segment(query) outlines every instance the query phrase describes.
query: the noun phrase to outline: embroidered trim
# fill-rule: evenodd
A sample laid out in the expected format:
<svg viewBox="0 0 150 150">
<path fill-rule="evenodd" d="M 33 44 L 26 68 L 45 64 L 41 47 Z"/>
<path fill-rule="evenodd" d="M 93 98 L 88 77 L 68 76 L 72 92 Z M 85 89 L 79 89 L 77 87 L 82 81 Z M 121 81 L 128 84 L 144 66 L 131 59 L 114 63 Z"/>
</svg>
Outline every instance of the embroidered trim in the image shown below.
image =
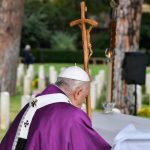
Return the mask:
<svg viewBox="0 0 150 150">
<path fill-rule="evenodd" d="M 71 103 L 67 96 L 65 96 L 65 95 L 61 93 L 56 93 L 58 94 L 49 94 L 41 96 L 34 98 L 36 97 L 31 97 L 30 100 L 29 106 L 25 112 L 19 124 L 15 138 L 13 145 L 12 150 L 15 150 L 18 140 L 18 138 L 20 138 L 27 139 L 29 128 L 32 121 L 32 119 L 35 113 L 38 109 L 50 104 L 54 103 L 61 102 Z"/>
<path fill-rule="evenodd" d="M 29 109 L 29 107 L 28 107 L 23 115 L 23 116 L 19 124 L 16 134 L 15 138 L 13 143 L 12 150 L 15 150 L 16 146 L 17 146 L 18 138 L 20 134 L 21 128 L 23 124 L 23 119 L 24 121 L 25 116 L 27 113 Z"/>
</svg>

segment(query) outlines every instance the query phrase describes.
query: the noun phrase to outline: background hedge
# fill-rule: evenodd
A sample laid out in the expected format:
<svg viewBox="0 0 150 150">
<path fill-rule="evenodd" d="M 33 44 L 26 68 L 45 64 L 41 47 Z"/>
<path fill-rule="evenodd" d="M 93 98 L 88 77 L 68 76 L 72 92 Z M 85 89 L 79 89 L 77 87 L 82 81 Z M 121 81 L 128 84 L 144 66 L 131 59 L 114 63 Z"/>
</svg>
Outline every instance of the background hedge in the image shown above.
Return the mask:
<svg viewBox="0 0 150 150">
<path fill-rule="evenodd" d="M 78 51 L 59 51 L 47 50 L 49 49 L 45 50 L 46 49 L 42 50 L 37 49 L 35 50 L 36 49 L 32 50 L 33 54 L 35 57 L 36 58 L 36 62 L 41 63 L 55 62 L 62 63 L 62 62 L 67 63 L 75 63 L 73 62 L 79 63 L 83 63 L 83 52 L 82 50 Z M 93 53 L 92 57 L 98 57 L 105 58 L 105 52 L 101 50 L 97 50 Z"/>
<path fill-rule="evenodd" d="M 61 62 L 66 63 L 75 63 L 73 62 L 79 63 L 83 63 L 83 52 L 82 50 L 78 51 L 66 51 L 68 50 L 63 51 L 59 51 L 47 49 L 35 49 L 33 50 L 32 51 L 33 55 L 35 56 L 37 64 L 38 63 L 43 63 L 54 62 L 63 63 Z M 94 50 L 92 57 L 92 58 L 95 57 L 105 58 L 105 50 Z M 148 63 L 150 66 L 150 53 L 148 53 Z"/>
</svg>

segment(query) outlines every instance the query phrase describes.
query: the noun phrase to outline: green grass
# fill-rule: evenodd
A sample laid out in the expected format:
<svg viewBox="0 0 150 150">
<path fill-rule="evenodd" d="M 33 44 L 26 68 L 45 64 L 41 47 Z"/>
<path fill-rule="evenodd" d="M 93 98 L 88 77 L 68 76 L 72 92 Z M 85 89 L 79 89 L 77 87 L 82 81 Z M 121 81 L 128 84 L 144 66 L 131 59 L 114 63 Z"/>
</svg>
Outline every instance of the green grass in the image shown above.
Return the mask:
<svg viewBox="0 0 150 150">
<path fill-rule="evenodd" d="M 1 140 L 4 136 L 6 132 L 6 130 L 0 130 L 0 142 Z"/>
<path fill-rule="evenodd" d="M 147 69 L 146 73 L 150 73 L 150 67 L 147 67 Z"/>
<path fill-rule="evenodd" d="M 16 113 L 17 115 L 21 107 L 21 94 L 17 94 L 19 95 L 13 96 L 11 97 L 10 110 L 10 115 L 11 123 L 13 121 L 16 116 Z"/>
<path fill-rule="evenodd" d="M 150 108 L 150 106 L 145 104 L 144 105 L 143 103 L 142 108 Z"/>
</svg>

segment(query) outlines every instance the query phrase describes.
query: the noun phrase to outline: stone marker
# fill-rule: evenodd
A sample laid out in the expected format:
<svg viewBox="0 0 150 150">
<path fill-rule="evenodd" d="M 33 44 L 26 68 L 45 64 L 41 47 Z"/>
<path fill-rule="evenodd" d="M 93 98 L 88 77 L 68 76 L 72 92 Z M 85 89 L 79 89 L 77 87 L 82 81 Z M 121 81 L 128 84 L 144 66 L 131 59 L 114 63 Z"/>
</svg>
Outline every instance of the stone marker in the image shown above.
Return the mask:
<svg viewBox="0 0 150 150">
<path fill-rule="evenodd" d="M 90 91 L 91 101 L 91 105 L 92 109 L 95 109 L 96 107 L 96 82 L 94 81 L 92 81 L 90 87 Z"/>
<path fill-rule="evenodd" d="M 30 64 L 27 70 L 27 76 L 30 76 L 31 78 L 31 83 L 34 77 L 34 68 L 33 64 Z"/>
<path fill-rule="evenodd" d="M 3 129 L 8 129 L 10 122 L 10 113 L 9 115 L 10 111 L 10 96 L 8 92 L 1 92 L 0 95 L 0 128 Z"/>
<path fill-rule="evenodd" d="M 139 111 L 141 109 L 142 105 L 142 87 L 139 85 L 137 85 L 137 111 Z"/>
<path fill-rule="evenodd" d="M 17 87 L 21 85 L 24 75 L 24 64 L 19 64 L 19 66 L 17 68 Z"/>
<path fill-rule="evenodd" d="M 100 70 L 99 74 L 95 76 L 96 88 L 96 96 L 98 99 L 101 95 L 101 93 L 105 83 L 105 71 L 104 70 Z"/>
<path fill-rule="evenodd" d="M 55 83 L 57 79 L 57 73 L 54 66 L 50 66 L 49 69 L 49 82 L 51 83 Z"/>
<path fill-rule="evenodd" d="M 146 85 L 145 83 L 146 89 L 146 93 L 150 95 L 150 74 L 146 74 Z"/>
<path fill-rule="evenodd" d="M 41 91 L 45 89 L 46 85 L 45 79 L 45 75 L 44 66 L 41 65 L 39 68 L 38 77 L 38 82 L 39 80 L 38 84 L 38 88 L 40 92 Z"/>
<path fill-rule="evenodd" d="M 28 75 L 27 74 L 24 78 L 23 91 L 23 95 L 30 95 L 31 93 L 31 77 Z"/>
<path fill-rule="evenodd" d="M 28 102 L 29 104 L 30 96 L 30 95 L 23 95 L 21 98 L 21 110 Z"/>
</svg>

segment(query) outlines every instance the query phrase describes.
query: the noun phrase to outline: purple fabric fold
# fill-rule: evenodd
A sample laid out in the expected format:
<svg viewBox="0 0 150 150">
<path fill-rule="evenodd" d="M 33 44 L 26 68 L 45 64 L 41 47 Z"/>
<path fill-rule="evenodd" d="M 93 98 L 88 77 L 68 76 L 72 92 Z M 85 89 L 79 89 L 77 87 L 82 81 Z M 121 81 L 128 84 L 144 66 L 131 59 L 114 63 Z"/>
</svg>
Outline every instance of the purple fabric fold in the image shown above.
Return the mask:
<svg viewBox="0 0 150 150">
<path fill-rule="evenodd" d="M 58 103 L 50 104 L 43 107 L 37 110 L 34 116 L 30 126 L 26 145 L 25 150 L 110 150 L 111 148 L 109 144 L 93 129 L 92 130 L 91 122 L 86 113 L 84 112 L 80 109 L 72 105 L 67 103 L 60 102 Z M 2 141 L 0 146 L 0 150 L 11 150 L 12 146 L 18 126 L 23 114 L 27 108 L 28 106 L 27 104 L 20 113 L 12 124 L 10 128 Z M 46 94 L 63 93 L 59 88 L 54 85 L 49 85 L 42 93 L 37 96 L 41 96 Z"/>
<path fill-rule="evenodd" d="M 62 90 L 57 87 L 56 85 L 50 84 L 48 87 L 39 94 L 36 96 L 40 96 L 48 94 L 61 93 L 65 94 Z"/>
</svg>

